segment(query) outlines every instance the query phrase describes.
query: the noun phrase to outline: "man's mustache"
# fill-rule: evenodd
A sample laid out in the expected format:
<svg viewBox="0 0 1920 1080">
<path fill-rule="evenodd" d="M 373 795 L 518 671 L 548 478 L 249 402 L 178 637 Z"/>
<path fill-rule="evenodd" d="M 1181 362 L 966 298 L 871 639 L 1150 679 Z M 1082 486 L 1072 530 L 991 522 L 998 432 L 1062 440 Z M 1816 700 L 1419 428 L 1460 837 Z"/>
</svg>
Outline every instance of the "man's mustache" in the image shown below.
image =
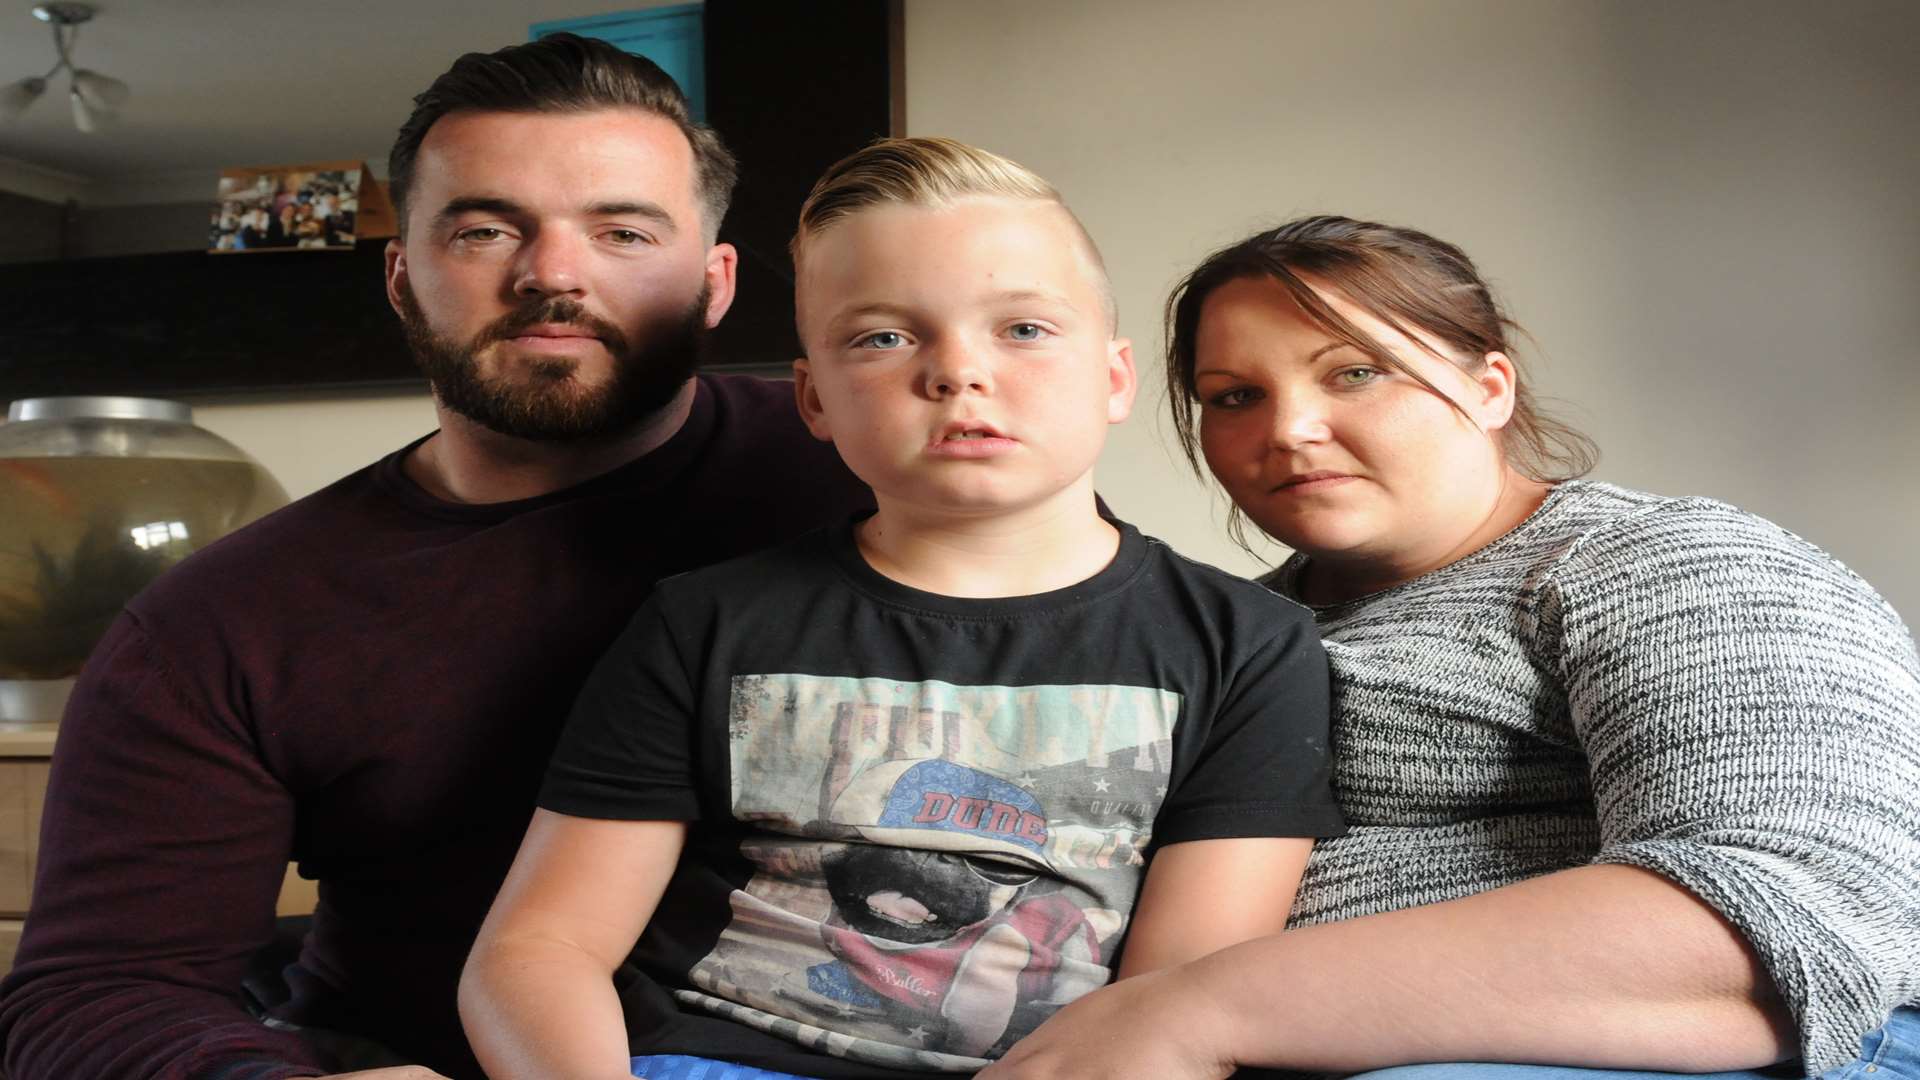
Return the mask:
<svg viewBox="0 0 1920 1080">
<path fill-rule="evenodd" d="M 504 315 L 487 326 L 475 340 L 474 347 L 512 338 L 537 325 L 567 325 L 581 328 L 601 340 L 614 355 L 623 357 L 629 351 L 626 336 L 618 327 L 588 311 L 579 302 L 561 297 L 533 301 Z"/>
</svg>

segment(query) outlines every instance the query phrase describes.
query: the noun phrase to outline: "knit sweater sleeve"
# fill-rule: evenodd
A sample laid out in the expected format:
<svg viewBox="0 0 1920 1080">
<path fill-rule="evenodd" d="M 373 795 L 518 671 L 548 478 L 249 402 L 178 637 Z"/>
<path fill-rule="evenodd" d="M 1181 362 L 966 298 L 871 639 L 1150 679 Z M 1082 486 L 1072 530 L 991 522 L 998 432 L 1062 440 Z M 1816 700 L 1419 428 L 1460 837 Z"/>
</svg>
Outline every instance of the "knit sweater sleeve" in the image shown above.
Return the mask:
<svg viewBox="0 0 1920 1080">
<path fill-rule="evenodd" d="M 1640 866 L 1672 880 L 1720 911 L 1756 950 L 1797 1022 L 1806 1071 L 1821 1072 L 1857 1055 L 1860 1035 L 1882 1023 L 1892 1009 L 1920 998 L 1920 729 L 1920 670 L 1911 636 L 1889 605 L 1843 566 L 1799 538 L 1763 520 L 1707 499 L 1662 501 L 1596 528 L 1570 546 L 1539 590 L 1540 626 L 1556 643 L 1573 724 L 1588 753 L 1603 846 L 1596 861 Z"/>
<path fill-rule="evenodd" d="M 278 1080 L 327 1073 L 298 1035 L 262 1025 L 241 1006 L 238 989 L 249 957 L 272 937 L 274 899 L 287 858 L 293 822 L 292 799 L 265 770 L 243 737 L 213 721 L 182 694 L 163 650 L 132 615 L 123 614 L 96 649 L 76 687 L 62 727 L 49 787 L 32 909 L 13 969 L 0 992 L 0 1030 L 7 1076 L 15 1080 Z"/>
</svg>

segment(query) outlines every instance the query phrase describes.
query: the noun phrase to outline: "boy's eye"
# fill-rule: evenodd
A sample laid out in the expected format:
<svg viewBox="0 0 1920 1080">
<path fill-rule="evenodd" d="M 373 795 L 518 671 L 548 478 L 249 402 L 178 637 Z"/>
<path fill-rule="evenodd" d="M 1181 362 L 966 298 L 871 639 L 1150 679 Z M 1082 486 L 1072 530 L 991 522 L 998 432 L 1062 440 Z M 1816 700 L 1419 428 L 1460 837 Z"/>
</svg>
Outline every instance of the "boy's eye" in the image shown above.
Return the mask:
<svg viewBox="0 0 1920 1080">
<path fill-rule="evenodd" d="M 1029 342 L 1041 340 L 1047 332 L 1044 328 L 1032 323 L 1019 323 L 1010 327 L 1008 332 L 1010 337 L 1017 341 Z"/>
<path fill-rule="evenodd" d="M 886 330 L 869 333 L 855 341 L 854 347 L 861 348 L 887 350 L 902 347 L 906 342 L 905 336 L 898 332 Z"/>
</svg>

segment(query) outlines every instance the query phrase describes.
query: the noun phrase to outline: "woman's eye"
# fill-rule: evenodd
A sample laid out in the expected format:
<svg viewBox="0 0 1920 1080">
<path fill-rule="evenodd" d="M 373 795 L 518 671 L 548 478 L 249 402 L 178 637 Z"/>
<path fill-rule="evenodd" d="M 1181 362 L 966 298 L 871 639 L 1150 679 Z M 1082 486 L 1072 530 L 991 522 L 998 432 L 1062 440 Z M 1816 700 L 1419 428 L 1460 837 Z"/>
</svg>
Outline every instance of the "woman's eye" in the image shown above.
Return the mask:
<svg viewBox="0 0 1920 1080">
<path fill-rule="evenodd" d="M 1207 398 L 1206 402 L 1210 407 L 1229 409 L 1249 404 L 1254 398 L 1254 391 L 1249 388 L 1242 387 L 1221 391 Z"/>
<path fill-rule="evenodd" d="M 905 339 L 902 334 L 892 331 L 877 331 L 858 339 L 855 343 L 855 348 L 864 348 L 885 350 L 898 348 L 905 344 Z"/>
<path fill-rule="evenodd" d="M 1334 378 L 1337 383 L 1344 387 L 1354 387 L 1366 385 L 1376 380 L 1382 374 L 1378 369 L 1366 367 L 1356 367 L 1344 369 L 1335 373 Z"/>
<path fill-rule="evenodd" d="M 1048 332 L 1037 324 L 1027 323 L 1019 323 L 1009 328 L 1008 333 L 1013 340 L 1024 342 L 1040 341 Z"/>
</svg>

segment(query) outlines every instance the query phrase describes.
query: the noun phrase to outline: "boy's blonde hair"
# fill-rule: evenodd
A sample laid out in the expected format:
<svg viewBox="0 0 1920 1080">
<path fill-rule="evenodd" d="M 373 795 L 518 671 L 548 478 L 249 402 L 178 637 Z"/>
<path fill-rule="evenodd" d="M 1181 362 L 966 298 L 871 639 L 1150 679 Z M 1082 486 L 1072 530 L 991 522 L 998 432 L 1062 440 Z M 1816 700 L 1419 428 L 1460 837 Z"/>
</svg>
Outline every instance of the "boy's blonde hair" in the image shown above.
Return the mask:
<svg viewBox="0 0 1920 1080">
<path fill-rule="evenodd" d="M 817 181 L 800 210 L 798 228 L 789 248 L 797 273 L 808 241 L 856 213 L 883 205 L 902 205 L 937 210 L 968 198 L 993 197 L 1047 202 L 1059 207 L 1072 222 L 1081 239 L 1083 253 L 1111 333 L 1117 330 L 1117 309 L 1105 263 L 1087 231 L 1051 184 L 1023 165 L 988 151 L 949 138 L 930 136 L 880 139 L 833 164 Z"/>
</svg>

